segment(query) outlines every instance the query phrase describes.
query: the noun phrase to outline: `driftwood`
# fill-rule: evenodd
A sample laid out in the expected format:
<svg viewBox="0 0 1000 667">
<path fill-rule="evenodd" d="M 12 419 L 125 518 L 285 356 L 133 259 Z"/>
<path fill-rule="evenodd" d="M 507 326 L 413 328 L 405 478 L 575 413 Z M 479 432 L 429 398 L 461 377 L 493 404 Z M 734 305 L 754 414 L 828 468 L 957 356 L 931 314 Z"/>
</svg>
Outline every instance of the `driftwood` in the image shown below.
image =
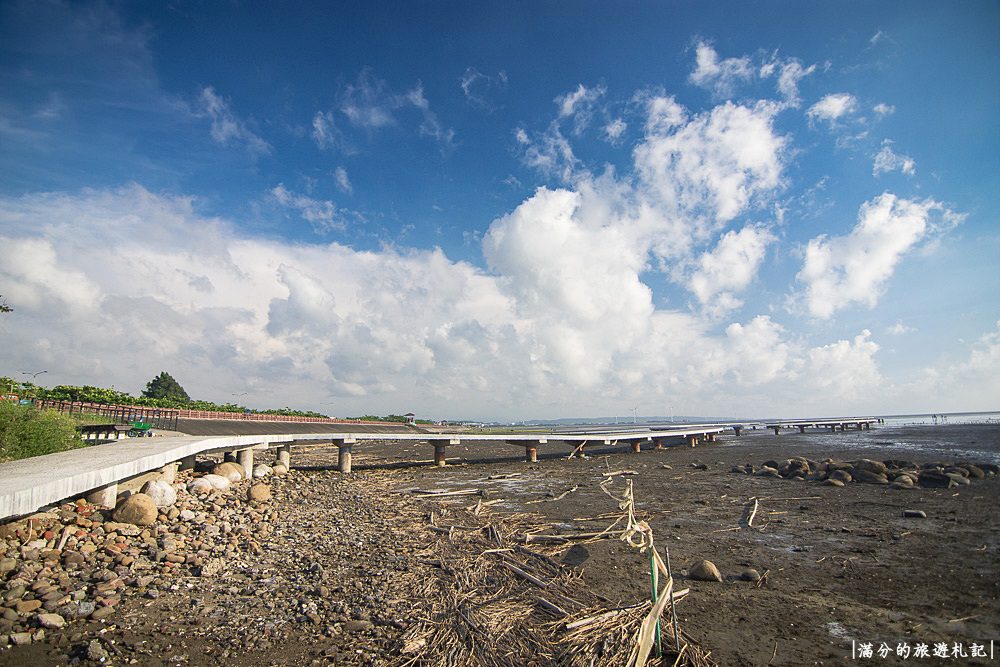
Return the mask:
<svg viewBox="0 0 1000 667">
<path fill-rule="evenodd" d="M 485 492 L 481 489 L 445 490 L 427 490 L 413 489 L 411 493 L 423 498 L 434 498 L 458 496 L 477 495 L 482 496 Z"/>
<path fill-rule="evenodd" d="M 578 490 L 579 486 L 574 486 L 567 490 L 556 496 L 550 498 L 546 498 L 538 499 L 526 502 L 526 504 L 534 504 L 544 502 L 550 502 L 557 501 Z"/>
<path fill-rule="evenodd" d="M 755 517 L 759 507 L 759 501 L 755 498 L 752 510 L 749 515 L 747 522 L 747 527 L 753 527 L 753 521 Z"/>
</svg>

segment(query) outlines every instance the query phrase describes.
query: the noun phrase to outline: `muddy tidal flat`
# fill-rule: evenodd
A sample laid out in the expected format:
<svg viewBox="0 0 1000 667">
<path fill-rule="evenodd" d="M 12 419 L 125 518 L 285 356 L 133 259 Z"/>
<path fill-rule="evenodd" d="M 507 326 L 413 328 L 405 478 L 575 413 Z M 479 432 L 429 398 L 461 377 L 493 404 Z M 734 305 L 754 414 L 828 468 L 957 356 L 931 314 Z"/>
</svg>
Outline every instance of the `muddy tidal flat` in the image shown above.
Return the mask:
<svg viewBox="0 0 1000 667">
<path fill-rule="evenodd" d="M 484 517 L 517 517 L 515 536 L 540 552 L 610 610 L 635 604 L 649 597 L 649 559 L 610 533 L 600 540 L 577 538 L 607 529 L 620 510 L 603 488 L 620 493 L 631 480 L 637 518 L 648 522 L 660 553 L 669 552 L 676 587 L 691 590 L 675 604 L 679 627 L 713 662 L 723 665 L 799 665 L 856 662 L 878 664 L 991 664 L 990 643 L 1000 636 L 1000 478 L 990 472 L 1000 461 L 1000 425 L 885 426 L 868 432 L 767 434 L 759 431 L 694 448 L 674 447 L 634 454 L 625 447 L 588 448 L 587 458 L 566 459 L 571 448 L 555 443 L 540 447 L 538 463 L 523 463 L 521 447 L 476 444 L 449 447 L 447 467 L 431 467 L 429 445 L 389 442 L 357 446 L 352 476 L 336 473 L 337 449 L 320 445 L 294 449 L 290 473 L 263 478 L 271 497 L 248 498 L 251 481 L 236 482 L 228 491 L 199 496 L 182 491 L 149 527 L 125 526 L 103 511 L 77 503 L 59 506 L 31 524 L 7 524 L 0 540 L 0 665 L 98 664 L 183 665 L 436 664 L 420 656 L 434 638 L 422 631 L 441 621 L 422 584 L 442 574 L 441 544 L 459 537 L 442 528 Z M 704 559 L 716 565 L 721 581 L 694 579 L 694 566 Z M 829 484 L 832 460 L 856 472 L 843 486 Z M 470 494 L 424 498 L 414 491 L 466 491 Z M 537 609 L 537 624 L 556 623 L 550 610 Z M 481 664 L 516 664 L 497 654 Z M 933 657 L 939 644 L 947 644 L 949 658 Z M 929 658 L 915 657 L 919 645 L 927 645 Z M 474 629 L 457 640 L 480 641 Z M 872 645 L 872 658 L 859 657 L 864 645 Z M 778 474 L 760 473 L 767 462 Z M 65 532 L 73 539 L 57 547 Z M 987 657 L 973 657 L 981 645 Z"/>
</svg>

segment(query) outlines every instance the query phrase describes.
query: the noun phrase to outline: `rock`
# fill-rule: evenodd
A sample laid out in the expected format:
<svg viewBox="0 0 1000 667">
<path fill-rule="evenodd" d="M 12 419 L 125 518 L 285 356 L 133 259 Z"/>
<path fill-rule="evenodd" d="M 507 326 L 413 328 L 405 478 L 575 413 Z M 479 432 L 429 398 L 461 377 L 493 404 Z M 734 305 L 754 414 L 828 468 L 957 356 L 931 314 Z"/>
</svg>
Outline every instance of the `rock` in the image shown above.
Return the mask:
<svg viewBox="0 0 1000 667">
<path fill-rule="evenodd" d="M 834 468 L 832 470 L 828 475 L 828 479 L 841 482 L 841 485 L 849 483 L 853 481 L 852 475 L 844 469 Z"/>
<path fill-rule="evenodd" d="M 210 493 L 215 490 L 215 488 L 208 479 L 207 481 L 204 477 L 193 479 L 188 485 L 187 488 L 188 493 L 196 495 L 202 495 Z M 186 511 L 191 511 L 185 509 L 182 513 Z"/>
<path fill-rule="evenodd" d="M 889 485 L 891 489 L 902 490 L 909 490 L 915 488 L 912 482 L 906 483 L 899 481 L 894 481 Z"/>
<path fill-rule="evenodd" d="M 770 466 L 764 465 L 754 474 L 757 476 L 776 477 L 780 477 L 778 470 Z"/>
<path fill-rule="evenodd" d="M 175 487 L 171 484 L 163 480 L 152 480 L 143 485 L 141 492 L 151 497 L 157 507 L 168 507 L 174 505 L 177 499 L 177 493 Z"/>
<path fill-rule="evenodd" d="M 971 478 L 980 479 L 984 479 L 986 475 L 983 469 L 975 465 L 971 464 L 967 464 L 964 466 L 970 475 L 967 475 Z"/>
<path fill-rule="evenodd" d="M 711 561 L 703 560 L 694 565 L 689 571 L 689 578 L 699 581 L 709 581 L 722 582 L 723 578 L 717 567 Z"/>
<path fill-rule="evenodd" d="M 248 490 L 248 498 L 250 501 L 263 502 L 271 499 L 271 491 L 269 486 L 265 484 L 255 484 Z"/>
<path fill-rule="evenodd" d="M 118 503 L 112 516 L 116 522 L 127 523 L 142 526 L 148 526 L 154 524 L 158 515 L 156 504 L 150 496 L 142 493 L 132 495 Z"/>
<path fill-rule="evenodd" d="M 757 569 L 749 568 L 742 571 L 738 576 L 739 579 L 743 581 L 756 582 L 760 580 L 761 576 Z"/>
<path fill-rule="evenodd" d="M 109 654 L 98 639 L 95 639 L 90 641 L 87 647 L 87 658 L 90 660 L 101 663 L 105 661 L 109 658 Z"/>
<path fill-rule="evenodd" d="M 855 471 L 854 476 L 858 478 L 857 471 L 865 471 L 879 475 L 884 475 L 887 470 L 887 466 L 880 461 L 876 461 L 868 459 L 862 459 L 853 462 L 854 470 Z"/>
<path fill-rule="evenodd" d="M 253 469 L 253 477 L 256 479 L 265 477 L 272 474 L 273 470 L 271 467 L 264 464 L 257 464 Z"/>
<path fill-rule="evenodd" d="M 60 629 L 66 625 L 66 620 L 61 615 L 54 613 L 41 613 L 36 616 L 37 621 L 43 628 L 54 629 Z"/>
<path fill-rule="evenodd" d="M 30 633 L 26 632 L 19 632 L 15 633 L 10 633 L 10 639 L 11 643 L 15 645 L 26 645 L 32 643 L 32 637 Z"/>
<path fill-rule="evenodd" d="M 344 630 L 347 632 L 355 632 L 368 630 L 372 628 L 374 624 L 370 621 L 366 620 L 351 620 L 344 624 Z"/>
<path fill-rule="evenodd" d="M 17 568 L 17 561 L 13 558 L 8 557 L 0 559 L 0 576 L 3 576 Z"/>
<path fill-rule="evenodd" d="M 919 478 L 919 482 L 922 487 L 929 488 L 949 488 L 953 483 L 949 477 L 940 471 L 931 469 L 925 469 L 920 472 Z"/>
<path fill-rule="evenodd" d="M 743 474 L 747 474 L 747 470 L 742 466 L 735 465 L 737 466 L 732 466 L 730 470 L 731 473 Z"/>
<path fill-rule="evenodd" d="M 42 600 L 20 600 L 15 603 L 15 608 L 18 613 L 23 614 L 29 613 L 39 609 L 42 605 Z"/>
<path fill-rule="evenodd" d="M 228 490 L 231 484 L 230 478 L 214 474 L 209 474 L 200 478 L 210 483 L 214 489 L 222 491 Z"/>
<path fill-rule="evenodd" d="M 690 466 L 691 468 L 699 470 L 707 470 L 708 468 L 707 464 L 701 463 L 691 463 Z"/>
<path fill-rule="evenodd" d="M 857 482 L 873 484 L 879 484 L 883 485 L 888 484 L 888 480 L 884 474 L 875 473 L 867 469 L 855 467 L 854 478 Z"/>
<path fill-rule="evenodd" d="M 831 477 L 823 481 L 823 485 L 830 486 L 838 487 L 842 487 L 846 484 L 839 479 Z"/>
<path fill-rule="evenodd" d="M 110 606 L 104 606 L 96 609 L 90 616 L 91 619 L 98 620 L 106 618 L 110 616 L 114 613 L 114 608 Z"/>
<path fill-rule="evenodd" d="M 245 471 L 242 466 L 237 463 L 231 462 L 225 462 L 216 466 L 211 470 L 212 474 L 224 477 L 231 482 L 239 482 L 244 476 Z"/>
<path fill-rule="evenodd" d="M 287 475 L 288 471 L 287 467 L 282 464 L 277 464 L 272 467 L 272 473 L 276 476 L 282 476 Z"/>
<path fill-rule="evenodd" d="M 185 508 L 179 512 L 178 518 L 184 521 L 190 521 L 196 518 L 196 514 L 192 510 Z"/>
<path fill-rule="evenodd" d="M 926 518 L 926 512 L 919 510 L 903 510 L 902 515 L 905 518 Z"/>
<path fill-rule="evenodd" d="M 950 472 L 946 472 L 945 475 L 947 477 L 956 485 L 969 485 L 971 484 L 970 480 L 966 477 L 958 473 Z"/>
</svg>

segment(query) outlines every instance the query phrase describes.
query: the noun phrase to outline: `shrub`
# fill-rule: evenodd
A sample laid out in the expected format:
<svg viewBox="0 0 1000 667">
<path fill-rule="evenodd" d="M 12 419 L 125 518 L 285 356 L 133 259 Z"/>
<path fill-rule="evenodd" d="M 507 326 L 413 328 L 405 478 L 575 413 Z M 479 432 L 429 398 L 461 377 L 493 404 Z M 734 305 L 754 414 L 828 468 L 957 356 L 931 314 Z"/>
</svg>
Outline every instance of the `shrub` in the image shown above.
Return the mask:
<svg viewBox="0 0 1000 667">
<path fill-rule="evenodd" d="M 74 420 L 55 411 L 49 410 L 39 410 L 29 406 L 22 406 L 9 401 L 0 401 L 0 462 L 21 459 L 86 446 L 76 432 Z"/>
</svg>

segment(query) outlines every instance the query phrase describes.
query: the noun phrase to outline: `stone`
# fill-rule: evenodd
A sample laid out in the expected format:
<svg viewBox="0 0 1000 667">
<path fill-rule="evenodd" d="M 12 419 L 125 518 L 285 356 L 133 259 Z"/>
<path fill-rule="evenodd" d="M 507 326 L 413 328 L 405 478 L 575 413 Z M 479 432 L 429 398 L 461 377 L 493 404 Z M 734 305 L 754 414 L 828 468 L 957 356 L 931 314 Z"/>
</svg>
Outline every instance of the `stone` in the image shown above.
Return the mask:
<svg viewBox="0 0 1000 667">
<path fill-rule="evenodd" d="M 867 469 L 862 468 L 860 469 L 856 467 L 854 474 L 854 480 L 862 483 L 888 485 L 888 480 L 884 474 L 875 473 Z"/>
<path fill-rule="evenodd" d="M 372 628 L 374 624 L 370 621 L 366 620 L 351 620 L 344 624 L 344 630 L 347 632 L 355 632 L 368 630 Z"/>
<path fill-rule="evenodd" d="M 209 474 L 200 478 L 210 483 L 214 489 L 222 491 L 228 490 L 231 484 L 231 480 L 227 477 L 214 474 Z"/>
<path fill-rule="evenodd" d="M 757 476 L 776 477 L 780 477 L 778 470 L 770 466 L 764 465 L 754 474 Z"/>
<path fill-rule="evenodd" d="M 965 467 L 969 474 L 970 478 L 980 479 L 984 479 L 986 475 L 983 469 L 976 465 L 971 464 L 967 464 L 963 467 Z"/>
<path fill-rule="evenodd" d="M 0 576 L 3 576 L 17 568 L 17 561 L 13 558 L 6 557 L 1 559 L 0 560 Z"/>
<path fill-rule="evenodd" d="M 239 482 L 244 476 L 244 470 L 242 466 L 237 463 L 229 462 L 225 462 L 215 466 L 211 472 L 214 475 L 218 475 L 226 478 L 231 482 Z"/>
<path fill-rule="evenodd" d="M 958 473 L 950 472 L 946 472 L 945 475 L 947 477 L 956 485 L 970 485 L 971 483 L 968 478 Z"/>
<path fill-rule="evenodd" d="M 828 475 L 828 479 L 831 480 L 839 481 L 844 485 L 853 481 L 853 477 L 847 470 L 841 469 L 833 469 Z"/>
<path fill-rule="evenodd" d="M 189 509 L 185 508 L 179 512 L 178 518 L 184 521 L 191 521 L 196 518 L 196 513 Z"/>
<path fill-rule="evenodd" d="M 114 510 L 113 517 L 116 522 L 133 524 L 139 526 L 148 526 L 155 523 L 158 515 L 156 504 L 150 496 L 142 493 L 130 495 L 119 503 Z"/>
<path fill-rule="evenodd" d="M 208 479 L 207 481 L 204 477 L 193 479 L 188 485 L 187 488 L 188 493 L 196 495 L 202 495 L 210 493 L 215 490 L 215 488 Z M 185 511 L 191 511 L 185 509 L 182 513 Z"/>
<path fill-rule="evenodd" d="M 927 516 L 925 512 L 920 510 L 903 510 L 902 515 L 905 518 L 926 518 Z"/>
<path fill-rule="evenodd" d="M 109 658 L 109 654 L 98 639 L 95 639 L 90 641 L 87 647 L 87 658 L 98 663 L 102 663 Z"/>
<path fill-rule="evenodd" d="M 270 466 L 263 464 L 257 464 L 253 469 L 252 477 L 256 479 L 262 478 L 272 474 L 273 470 Z"/>
<path fill-rule="evenodd" d="M 707 560 L 701 560 L 692 567 L 689 571 L 689 578 L 699 581 L 709 581 L 722 582 L 723 578 L 715 564 Z"/>
<path fill-rule="evenodd" d="M 26 632 L 19 632 L 15 633 L 10 633 L 10 639 L 11 643 L 15 645 L 26 645 L 32 643 L 32 637 L 30 633 Z"/>
<path fill-rule="evenodd" d="M 15 608 L 18 613 L 23 614 L 29 613 L 38 610 L 42 605 L 42 600 L 20 600 L 15 603 Z"/>
<path fill-rule="evenodd" d="M 826 486 L 841 487 L 845 486 L 845 483 L 841 480 L 836 478 L 830 477 L 821 483 Z"/>
<path fill-rule="evenodd" d="M 857 471 L 865 471 L 879 475 L 883 475 L 887 472 L 887 467 L 883 462 L 866 459 L 862 459 L 853 462 L 855 474 L 853 475 L 858 478 Z"/>
<path fill-rule="evenodd" d="M 66 620 L 61 615 L 54 613 L 40 613 L 35 617 L 37 621 L 42 627 L 50 629 L 60 629 L 66 625 Z"/>
<path fill-rule="evenodd" d="M 949 477 L 940 471 L 932 469 L 925 469 L 921 471 L 918 479 L 921 486 L 927 488 L 949 488 L 953 483 Z"/>
<path fill-rule="evenodd" d="M 168 507 L 174 505 L 177 499 L 177 493 L 175 487 L 169 482 L 162 480 L 153 480 L 145 483 L 141 489 L 141 493 L 148 495 L 152 498 L 157 507 Z"/>
<path fill-rule="evenodd" d="M 263 502 L 271 499 L 271 491 L 269 486 L 265 484 L 255 484 L 248 490 L 248 498 L 250 501 Z"/>
<path fill-rule="evenodd" d="M 114 613 L 114 608 L 110 606 L 105 606 L 96 609 L 90 616 L 91 619 L 98 620 L 106 618 L 110 616 Z"/>
<path fill-rule="evenodd" d="M 761 576 L 757 569 L 749 568 L 742 571 L 738 576 L 741 581 L 756 582 L 760 580 Z"/>
<path fill-rule="evenodd" d="M 272 467 L 272 473 L 276 476 L 285 476 L 288 472 L 288 468 L 282 464 L 277 464 Z"/>
</svg>

